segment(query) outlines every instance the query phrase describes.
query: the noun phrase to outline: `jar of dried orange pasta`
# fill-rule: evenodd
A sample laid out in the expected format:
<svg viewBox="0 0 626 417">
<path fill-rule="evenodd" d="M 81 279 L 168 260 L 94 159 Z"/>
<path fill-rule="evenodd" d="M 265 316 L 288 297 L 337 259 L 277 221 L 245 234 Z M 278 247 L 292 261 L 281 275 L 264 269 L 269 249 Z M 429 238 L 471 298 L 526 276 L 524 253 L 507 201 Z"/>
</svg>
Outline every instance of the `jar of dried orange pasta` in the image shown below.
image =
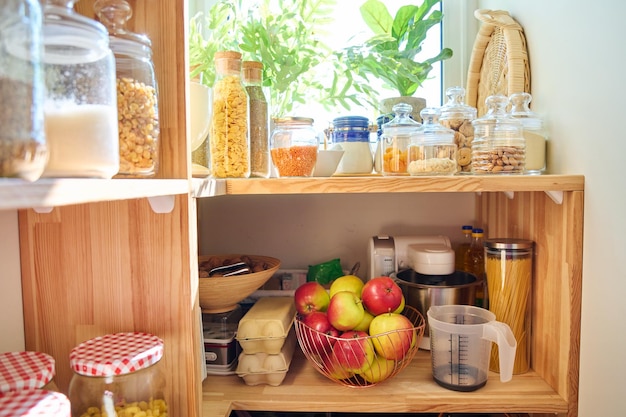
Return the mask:
<svg viewBox="0 0 626 417">
<path fill-rule="evenodd" d="M 274 127 L 271 138 L 271 158 L 278 177 L 307 177 L 312 175 L 317 160 L 318 142 L 317 134 L 313 126 L 314 119 L 303 117 L 274 118 Z"/>
<path fill-rule="evenodd" d="M 213 88 L 213 98 L 211 124 L 209 136 L 210 146 L 210 165 L 211 175 L 215 178 L 248 178 L 251 172 L 250 161 L 250 142 L 248 126 L 249 115 L 248 100 L 248 95 L 242 82 L 241 74 L 242 66 L 241 53 L 234 51 L 217 51 L 214 57 L 216 74 L 216 78 Z"/>
</svg>

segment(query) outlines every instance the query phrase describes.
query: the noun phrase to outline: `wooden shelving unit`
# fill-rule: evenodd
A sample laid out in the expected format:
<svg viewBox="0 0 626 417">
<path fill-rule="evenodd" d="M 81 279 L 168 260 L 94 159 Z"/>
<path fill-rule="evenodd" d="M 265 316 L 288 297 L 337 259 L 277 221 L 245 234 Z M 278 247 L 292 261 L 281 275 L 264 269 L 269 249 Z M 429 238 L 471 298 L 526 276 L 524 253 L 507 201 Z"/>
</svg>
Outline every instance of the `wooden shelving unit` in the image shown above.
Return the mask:
<svg viewBox="0 0 626 417">
<path fill-rule="evenodd" d="M 69 350 L 85 339 L 114 331 L 140 330 L 155 333 L 165 340 L 164 370 L 168 378 L 166 397 L 172 416 L 227 416 L 230 409 L 298 411 L 431 412 L 515 411 L 577 417 L 584 180 L 582 176 L 495 177 L 475 176 L 410 178 L 344 177 L 321 179 L 214 180 L 192 179 L 188 133 L 188 95 L 186 38 L 189 15 L 184 0 L 130 1 L 134 11 L 133 30 L 146 33 L 152 40 L 160 96 L 161 150 L 159 178 L 147 180 L 43 180 L 30 184 L 12 180 L 0 180 L 0 210 L 16 210 L 18 214 L 26 348 L 50 353 L 57 361 L 56 384 L 66 392 L 71 374 L 68 361 Z M 536 242 L 532 351 L 533 371 L 501 385 L 493 375 L 486 388 L 473 393 L 459 393 L 443 390 L 430 381 L 427 357 L 421 352 L 408 369 L 393 380 L 370 389 L 356 390 L 340 387 L 319 375 L 299 356 L 281 387 L 248 387 L 236 377 L 202 379 L 197 284 L 197 220 L 195 199 L 242 194 L 319 194 L 348 193 L 475 193 L 476 224 L 483 223 L 492 235 L 528 238 Z M 93 0 L 81 0 L 77 6 L 80 12 L 93 17 Z"/>
</svg>

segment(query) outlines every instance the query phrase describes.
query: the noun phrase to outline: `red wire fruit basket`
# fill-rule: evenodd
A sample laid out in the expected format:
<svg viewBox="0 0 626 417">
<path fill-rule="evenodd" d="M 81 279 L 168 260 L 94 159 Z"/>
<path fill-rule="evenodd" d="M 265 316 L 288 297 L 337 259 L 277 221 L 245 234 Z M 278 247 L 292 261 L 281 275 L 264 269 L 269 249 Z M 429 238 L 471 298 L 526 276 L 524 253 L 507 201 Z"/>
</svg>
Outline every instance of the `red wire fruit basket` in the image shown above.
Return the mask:
<svg viewBox="0 0 626 417">
<path fill-rule="evenodd" d="M 339 337 L 320 332 L 304 324 L 298 316 L 294 323 L 298 342 L 305 356 L 315 369 L 331 380 L 342 385 L 353 387 L 368 387 L 376 385 L 391 378 L 396 375 L 408 365 L 418 350 L 425 328 L 425 320 L 422 314 L 413 307 L 406 306 L 401 314 L 409 319 L 414 327 L 372 335 L 364 333 L 345 332 Z"/>
</svg>

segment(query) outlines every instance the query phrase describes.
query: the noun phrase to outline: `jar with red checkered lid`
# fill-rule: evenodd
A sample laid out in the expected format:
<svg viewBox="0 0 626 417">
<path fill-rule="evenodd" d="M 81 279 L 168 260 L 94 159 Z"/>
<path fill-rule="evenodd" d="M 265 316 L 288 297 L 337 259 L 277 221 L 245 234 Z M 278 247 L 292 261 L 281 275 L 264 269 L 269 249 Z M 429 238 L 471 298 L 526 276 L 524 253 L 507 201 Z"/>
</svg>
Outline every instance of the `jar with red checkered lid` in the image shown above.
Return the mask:
<svg viewBox="0 0 626 417">
<path fill-rule="evenodd" d="M 17 351 L 0 353 L 0 394 L 12 391 L 16 391 L 34 389 L 56 389 L 52 381 L 55 374 L 55 361 L 53 357 L 43 352 L 27 351 Z"/>
<path fill-rule="evenodd" d="M 142 411 L 147 415 L 168 416 L 167 403 L 164 397 L 165 378 L 160 368 L 160 361 L 163 355 L 163 340 L 153 334 L 138 332 L 130 332 L 105 335 L 88 340 L 75 347 L 70 354 L 70 366 L 74 372 L 69 387 L 69 397 L 71 404 L 73 417 L 90 416 L 90 417 L 122 415 L 135 415 Z"/>
<path fill-rule="evenodd" d="M 69 400 L 64 394 L 57 392 L 39 389 L 30 389 L 0 393 L 0 417 L 14 417 L 18 416 L 39 417 L 71 417 L 71 409 Z"/>
</svg>

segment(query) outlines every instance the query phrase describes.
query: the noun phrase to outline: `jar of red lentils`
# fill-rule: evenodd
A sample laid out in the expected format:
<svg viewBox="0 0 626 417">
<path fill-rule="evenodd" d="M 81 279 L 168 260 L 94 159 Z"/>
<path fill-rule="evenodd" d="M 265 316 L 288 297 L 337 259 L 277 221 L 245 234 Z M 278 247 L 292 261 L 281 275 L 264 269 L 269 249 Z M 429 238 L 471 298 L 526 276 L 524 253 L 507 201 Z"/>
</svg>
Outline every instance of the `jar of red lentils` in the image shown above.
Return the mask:
<svg viewBox="0 0 626 417">
<path fill-rule="evenodd" d="M 94 5 L 94 10 L 100 21 L 108 30 L 111 49 L 115 55 L 116 69 L 120 167 L 116 177 L 152 177 L 157 173 L 159 158 L 159 131 L 158 90 L 152 58 L 151 41 L 146 35 L 135 33 L 127 29 L 126 25 L 132 16 L 132 10 L 127 0 L 97 0 Z"/>
<path fill-rule="evenodd" d="M 43 352 L 27 351 L 17 351 L 13 352 L 5 352 L 0 354 L 0 395 L 9 392 L 33 389 L 49 389 L 56 390 L 53 380 L 55 373 L 55 361 L 53 357 Z"/>
<path fill-rule="evenodd" d="M 317 160 L 318 142 L 318 138 L 317 133 L 313 126 L 314 119 L 303 117 L 285 117 L 274 119 L 274 127 L 270 141 L 271 145 L 271 158 L 278 177 L 307 177 L 312 175 Z"/>
<path fill-rule="evenodd" d="M 92 417 L 122 415 L 136 415 L 142 411 L 147 415 L 167 415 L 167 404 L 164 397 L 165 379 L 159 365 L 163 354 L 163 341 L 156 336 L 148 333 L 132 332 L 110 334 L 85 341 L 73 349 L 70 354 L 70 365 L 74 373 L 69 386 L 69 397 L 71 404 L 73 417 Z"/>
</svg>

